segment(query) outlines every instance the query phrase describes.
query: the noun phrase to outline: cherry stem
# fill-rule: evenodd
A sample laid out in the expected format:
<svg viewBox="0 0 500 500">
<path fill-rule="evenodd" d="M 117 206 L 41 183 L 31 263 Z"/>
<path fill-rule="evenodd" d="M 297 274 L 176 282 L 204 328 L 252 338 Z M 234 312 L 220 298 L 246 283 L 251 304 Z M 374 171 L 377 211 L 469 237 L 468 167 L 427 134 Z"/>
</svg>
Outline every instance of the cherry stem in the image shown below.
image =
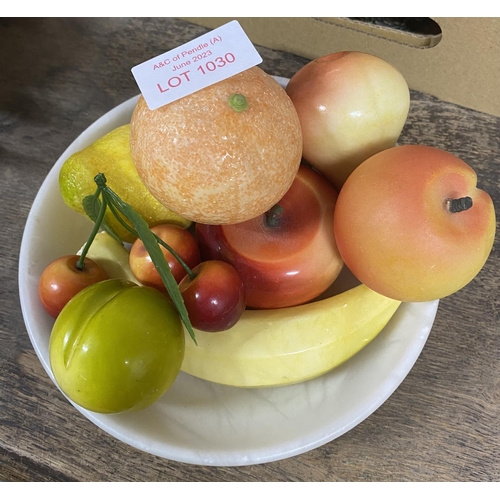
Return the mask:
<svg viewBox="0 0 500 500">
<path fill-rule="evenodd" d="M 171 253 L 183 268 L 189 277 L 191 281 L 195 279 L 197 277 L 197 273 L 194 273 L 190 268 L 177 253 L 174 249 L 155 234 L 153 233 L 158 243 Z"/>
<path fill-rule="evenodd" d="M 142 240 L 155 266 L 159 273 L 169 295 L 193 341 L 197 343 L 192 325 L 178 285 L 160 247 L 160 243 L 165 246 L 166 244 L 152 232 L 147 223 L 137 211 L 130 205 L 124 201 L 111 189 L 106 184 L 106 179 L 103 173 L 99 173 L 93 178 L 97 185 L 98 189 L 94 198 L 94 204 L 100 194 L 102 201 L 100 208 L 99 215 L 95 217 L 95 233 L 103 222 L 106 207 L 109 207 L 112 213 L 117 216 L 117 220 L 127 228 L 131 227 L 124 219 L 124 218 L 133 225 L 132 231 L 134 235 Z M 91 243 L 91 238 L 87 244 L 88 247 Z M 118 214 L 123 214 L 123 218 Z"/>
<path fill-rule="evenodd" d="M 77 262 L 76 266 L 78 270 L 83 271 L 85 266 L 84 261 L 89 249 L 97 234 L 104 219 L 105 214 L 107 205 L 104 199 L 101 203 L 100 209 L 93 228 Z M 103 188 L 99 184 L 95 194 L 95 200 L 98 200 Z"/>
<path fill-rule="evenodd" d="M 446 207 L 450 213 L 458 213 L 467 210 L 471 208 L 473 204 L 472 198 L 468 196 L 455 199 L 450 199 L 446 200 Z"/>
<path fill-rule="evenodd" d="M 197 275 L 189 267 L 174 249 L 153 232 L 153 234 L 157 242 L 173 255 L 173 257 L 177 260 L 191 280 L 195 279 Z M 95 196 L 99 196 L 100 191 L 105 190 L 114 198 L 118 196 L 107 186 L 104 174 L 100 173 L 94 179 L 98 187 L 98 192 Z M 117 209 L 110 203 L 109 206 L 119 223 L 136 237 L 140 238 L 136 230 L 124 221 Z"/>
<path fill-rule="evenodd" d="M 270 209 L 265 213 L 265 222 L 266 226 L 270 228 L 274 228 L 278 226 L 280 222 L 280 215 L 283 213 L 284 209 L 283 207 L 277 204 Z"/>
</svg>

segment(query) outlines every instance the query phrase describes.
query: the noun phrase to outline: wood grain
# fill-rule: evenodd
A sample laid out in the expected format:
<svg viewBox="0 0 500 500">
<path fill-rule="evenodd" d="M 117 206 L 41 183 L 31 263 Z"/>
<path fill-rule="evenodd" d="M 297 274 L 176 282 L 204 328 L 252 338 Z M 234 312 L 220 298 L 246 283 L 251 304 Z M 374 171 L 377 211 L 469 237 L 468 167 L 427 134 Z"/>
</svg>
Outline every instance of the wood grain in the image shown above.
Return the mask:
<svg viewBox="0 0 500 500">
<path fill-rule="evenodd" d="M 0 295 L 0 479 L 7 481 L 244 481 L 471 481 L 494 482 L 500 481 L 500 272 L 498 238 L 488 262 L 476 279 L 461 291 L 441 301 L 434 327 L 424 350 L 406 379 L 386 403 L 356 428 L 336 440 L 306 454 L 273 463 L 244 467 L 202 467 L 173 462 L 140 452 L 112 438 L 80 415 L 60 394 L 45 373 L 29 341 L 20 309 L 17 278 L 19 251 L 24 225 L 36 193 L 53 164 L 72 140 L 101 115 L 138 92 L 129 70 L 132 66 L 205 33 L 204 29 L 176 19 L 84 19 L 54 19 L 4 18 L 0 20 L 0 199 L 1 221 L 0 271 L 2 276 Z M 500 204 L 500 118 L 466 109 L 414 91 L 410 113 L 400 143 L 418 143 L 441 147 L 458 155 L 477 170 L 479 184 Z M 272 74 L 290 78 L 307 61 L 294 55 L 258 47 L 264 60 L 261 68 Z"/>
</svg>

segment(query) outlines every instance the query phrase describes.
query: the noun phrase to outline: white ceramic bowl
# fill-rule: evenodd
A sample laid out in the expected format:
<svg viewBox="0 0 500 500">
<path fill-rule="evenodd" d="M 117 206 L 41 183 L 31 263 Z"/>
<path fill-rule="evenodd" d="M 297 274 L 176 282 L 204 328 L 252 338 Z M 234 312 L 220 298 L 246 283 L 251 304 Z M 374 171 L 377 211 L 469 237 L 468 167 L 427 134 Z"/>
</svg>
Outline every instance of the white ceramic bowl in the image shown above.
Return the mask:
<svg viewBox="0 0 500 500">
<path fill-rule="evenodd" d="M 158 402 L 141 412 L 110 415 L 93 413 L 76 406 L 83 415 L 112 436 L 141 450 L 168 459 L 192 464 L 218 466 L 238 466 L 270 462 L 301 454 L 331 441 L 350 430 L 370 415 L 393 393 L 409 372 L 421 352 L 433 324 L 439 301 L 424 303 L 405 303 L 375 340 L 342 366 L 319 378 L 293 386 L 263 389 L 239 389 L 206 382 L 182 373 L 168 392 Z M 37 285 L 41 273 L 48 263 L 61 255 L 76 252 L 86 241 L 92 226 L 85 218 L 66 207 L 59 192 L 58 175 L 63 162 L 73 153 L 85 147 L 116 127 L 129 122 L 137 98 L 132 98 L 104 115 L 77 138 L 54 165 L 41 187 L 28 217 L 21 246 L 19 266 L 19 290 L 23 315 L 32 344 L 44 368 L 55 383 L 50 367 L 48 351 L 49 338 L 53 321 L 44 311 L 38 300 Z M 284 86 L 287 80 L 277 78 Z"/>
</svg>

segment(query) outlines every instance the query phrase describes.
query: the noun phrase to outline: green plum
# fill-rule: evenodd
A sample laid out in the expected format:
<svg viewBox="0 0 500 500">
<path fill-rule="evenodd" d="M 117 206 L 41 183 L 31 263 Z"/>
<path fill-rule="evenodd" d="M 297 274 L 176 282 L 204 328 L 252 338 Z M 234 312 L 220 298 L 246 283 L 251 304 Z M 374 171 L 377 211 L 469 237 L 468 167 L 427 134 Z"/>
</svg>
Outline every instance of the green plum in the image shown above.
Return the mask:
<svg viewBox="0 0 500 500">
<path fill-rule="evenodd" d="M 111 279 L 91 285 L 73 297 L 63 309 L 55 321 L 50 339 L 49 350 L 51 366 L 55 380 L 65 395 L 76 404 L 88 410 L 101 413 L 114 413 L 144 408 L 159 399 L 173 383 L 178 375 L 184 356 L 185 340 L 181 321 L 177 312 L 166 296 L 152 287 L 140 286 L 127 280 Z"/>
</svg>

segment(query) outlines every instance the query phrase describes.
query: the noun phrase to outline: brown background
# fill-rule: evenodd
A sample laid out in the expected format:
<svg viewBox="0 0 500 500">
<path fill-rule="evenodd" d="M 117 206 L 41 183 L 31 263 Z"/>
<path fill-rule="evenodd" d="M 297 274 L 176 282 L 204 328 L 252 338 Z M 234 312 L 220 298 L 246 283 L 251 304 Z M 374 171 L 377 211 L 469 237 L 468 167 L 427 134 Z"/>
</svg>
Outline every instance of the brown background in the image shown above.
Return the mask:
<svg viewBox="0 0 500 500">
<path fill-rule="evenodd" d="M 441 99 L 500 117 L 500 95 L 499 91 L 500 69 L 500 18 L 441 18 L 428 18 L 436 23 L 440 31 L 439 35 L 411 34 L 399 27 L 385 26 L 379 23 L 332 17 L 255 18 L 237 18 L 254 43 L 313 59 L 329 53 L 344 50 L 354 50 L 368 52 L 383 58 L 403 72 L 411 88 L 428 93 Z M 231 20 L 231 18 L 183 18 L 212 29 Z"/>
<path fill-rule="evenodd" d="M 8 481 L 431 481 L 500 481 L 500 403 L 499 252 L 497 239 L 491 257 L 477 278 L 463 290 L 441 301 L 431 336 L 412 371 L 388 401 L 365 421 L 339 439 L 303 455 L 273 463 L 245 467 L 211 468 L 178 463 L 142 453 L 112 438 L 80 415 L 54 387 L 40 364 L 29 341 L 20 310 L 17 279 L 19 250 L 24 226 L 31 205 L 44 178 L 67 146 L 101 115 L 139 92 L 129 70 L 135 65 L 201 35 L 205 29 L 177 19 L 4 19 L 0 19 L 0 196 L 1 223 L 0 270 L 0 479 Z M 412 91 L 412 105 L 401 143 L 422 143 L 447 149 L 461 157 L 478 171 L 479 184 L 500 204 L 500 118 L 444 102 L 424 93 Z M 261 68 L 272 74 L 289 78 L 308 61 L 298 56 L 258 47 L 264 61 Z"/>
</svg>

